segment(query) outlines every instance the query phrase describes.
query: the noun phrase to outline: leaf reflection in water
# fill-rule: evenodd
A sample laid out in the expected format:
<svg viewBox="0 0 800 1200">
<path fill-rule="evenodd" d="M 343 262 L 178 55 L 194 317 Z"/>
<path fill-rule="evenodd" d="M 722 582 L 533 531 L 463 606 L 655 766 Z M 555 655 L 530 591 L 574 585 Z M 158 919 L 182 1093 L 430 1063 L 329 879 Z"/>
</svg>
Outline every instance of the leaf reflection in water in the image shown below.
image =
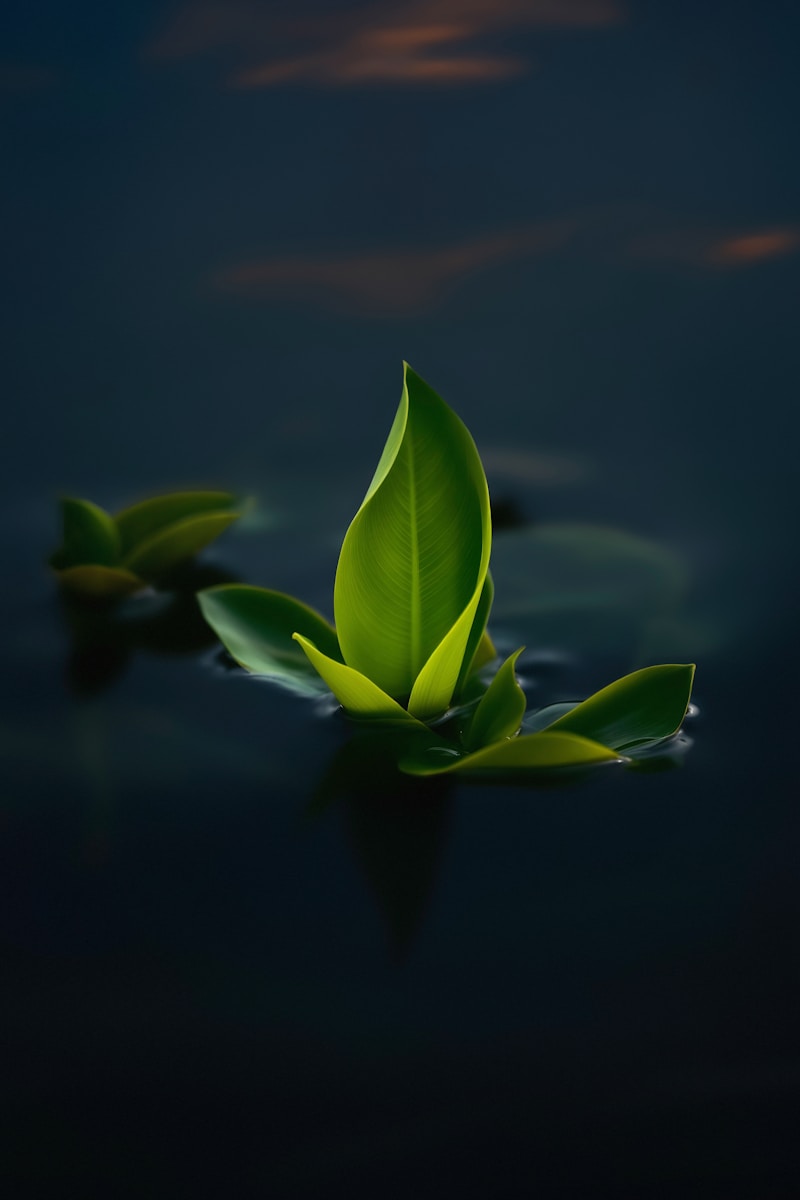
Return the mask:
<svg viewBox="0 0 800 1200">
<path fill-rule="evenodd" d="M 333 757 L 317 789 L 308 812 L 315 817 L 332 807 L 339 809 L 351 848 L 387 927 L 392 952 L 399 960 L 406 957 L 430 904 L 447 835 L 452 803 L 452 786 L 444 779 L 419 780 L 398 772 L 381 736 L 367 732 L 347 740 Z"/>
</svg>

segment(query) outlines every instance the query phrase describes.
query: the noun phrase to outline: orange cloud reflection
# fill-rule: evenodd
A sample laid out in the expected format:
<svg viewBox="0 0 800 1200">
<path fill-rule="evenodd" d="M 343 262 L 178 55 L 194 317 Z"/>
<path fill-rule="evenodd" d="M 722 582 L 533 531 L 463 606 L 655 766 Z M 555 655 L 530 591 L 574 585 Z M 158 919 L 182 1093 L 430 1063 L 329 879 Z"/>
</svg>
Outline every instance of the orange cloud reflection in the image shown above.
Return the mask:
<svg viewBox="0 0 800 1200">
<path fill-rule="evenodd" d="M 473 34 L 473 26 L 449 23 L 361 30 L 331 48 L 314 54 L 273 60 L 257 67 L 242 70 L 234 74 L 231 81 L 237 88 L 248 89 L 268 87 L 291 81 L 312 81 L 318 85 L 389 84 L 415 83 L 448 84 L 505 78 L 524 69 L 524 62 L 510 55 L 499 56 L 479 55 L 429 56 L 432 48 L 450 49 Z"/>
<path fill-rule="evenodd" d="M 635 237 L 628 242 L 628 252 L 632 257 L 643 260 L 652 259 L 703 268 L 723 269 L 745 267 L 787 256 L 800 249 L 800 226 L 780 226 L 735 233 L 718 229 L 697 227 L 685 229 L 676 229 Z"/>
<path fill-rule="evenodd" d="M 710 264 L 722 266 L 743 266 L 782 257 L 797 251 L 800 246 L 800 231 L 794 227 L 759 231 L 726 239 L 713 244 L 708 250 L 706 257 Z"/>
<path fill-rule="evenodd" d="M 331 13 L 306 4 L 288 15 L 249 0 L 208 0 L 179 10 L 151 48 L 156 57 L 187 57 L 227 47 L 246 59 L 230 76 L 231 85 L 243 89 L 267 88 L 294 81 L 320 86 L 423 84 L 458 84 L 500 79 L 521 73 L 527 61 L 505 50 L 486 52 L 474 45 L 465 53 L 465 44 L 483 36 L 530 28 L 568 29 L 602 27 L 621 21 L 621 10 L 613 0 L 403 0 Z"/>
<path fill-rule="evenodd" d="M 559 221 L 486 236 L 437 249 L 390 249 L 351 255 L 321 256 L 283 256 L 240 265 L 220 273 L 213 281 L 218 290 L 254 299 L 291 298 L 378 317 L 417 313 L 435 305 L 450 284 L 477 271 L 522 256 L 542 254 L 557 249 L 569 239 L 574 228 L 571 222 Z"/>
</svg>

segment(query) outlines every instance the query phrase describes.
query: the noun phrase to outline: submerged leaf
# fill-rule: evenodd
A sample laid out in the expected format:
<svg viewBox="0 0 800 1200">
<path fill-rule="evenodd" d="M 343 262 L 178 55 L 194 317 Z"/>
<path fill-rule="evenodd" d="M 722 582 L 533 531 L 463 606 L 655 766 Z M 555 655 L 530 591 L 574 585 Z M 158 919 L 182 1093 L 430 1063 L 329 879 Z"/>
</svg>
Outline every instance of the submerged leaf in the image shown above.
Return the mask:
<svg viewBox="0 0 800 1200">
<path fill-rule="evenodd" d="M 688 708 L 695 669 L 694 664 L 682 665 L 668 664 L 641 669 L 621 678 L 593 695 L 550 724 L 546 732 L 568 732 L 599 741 L 619 751 L 638 742 L 670 737 L 680 728 Z"/>
<path fill-rule="evenodd" d="M 547 731 L 496 742 L 477 751 L 461 756 L 448 751 L 412 750 L 401 759 L 399 766 L 406 773 L 424 776 L 451 773 L 499 778 L 570 767 L 582 767 L 606 762 L 619 761 L 620 756 L 609 748 L 574 734 Z"/>
<path fill-rule="evenodd" d="M 514 667 L 522 649 L 513 654 L 503 663 L 478 704 L 464 739 L 465 749 L 472 750 L 511 737 L 519 730 L 526 706 L 526 698 L 516 679 Z"/>
<path fill-rule="evenodd" d="M 406 365 L 401 402 L 372 483 L 344 539 L 337 570 L 334 597 L 335 621 L 345 661 L 389 695 L 408 703 L 410 711 L 424 720 L 447 708 L 458 681 L 487 573 L 491 540 L 489 500 L 485 476 L 474 442 L 462 422 L 424 381 Z"/>
<path fill-rule="evenodd" d="M 328 689 L 293 636 L 298 630 L 334 659 L 341 659 L 335 630 L 319 613 L 284 593 L 247 585 L 232 584 L 218 586 L 199 592 L 197 598 L 203 615 L 233 658 L 248 671 L 271 678 L 298 691 L 317 693 Z"/>
<path fill-rule="evenodd" d="M 124 560 L 125 567 L 146 577 L 161 575 L 192 556 L 211 542 L 239 517 L 237 512 L 221 512 L 217 511 L 189 517 L 167 526 L 134 547 Z"/>
<path fill-rule="evenodd" d="M 560 717 L 571 711 L 577 706 L 577 702 L 561 702 L 547 705 L 543 708 L 527 713 L 521 725 L 522 733 L 532 733 L 541 731 L 551 725 Z"/>
<path fill-rule="evenodd" d="M 86 500 L 65 497 L 61 502 L 63 533 L 62 548 L 52 557 L 51 564 L 58 569 L 73 567 L 85 564 L 96 564 L 111 568 L 120 559 L 120 537 L 113 518 L 100 507 Z"/>
<path fill-rule="evenodd" d="M 218 491 L 188 491 L 158 496 L 135 504 L 117 513 L 115 519 L 121 541 L 122 556 L 127 555 L 137 546 L 157 533 L 180 521 L 206 513 L 218 513 L 232 510 L 238 501 L 231 493 Z"/>
<path fill-rule="evenodd" d="M 687 581 L 687 568 L 681 557 L 659 542 L 603 526 L 558 522 L 504 532 L 494 538 L 492 568 L 498 592 L 494 618 L 521 631 L 535 631 L 539 645 L 569 646 L 573 653 L 590 656 L 602 653 L 641 662 L 644 654 L 656 656 L 663 654 L 661 632 L 666 622 L 674 627 L 682 609 Z"/>
</svg>

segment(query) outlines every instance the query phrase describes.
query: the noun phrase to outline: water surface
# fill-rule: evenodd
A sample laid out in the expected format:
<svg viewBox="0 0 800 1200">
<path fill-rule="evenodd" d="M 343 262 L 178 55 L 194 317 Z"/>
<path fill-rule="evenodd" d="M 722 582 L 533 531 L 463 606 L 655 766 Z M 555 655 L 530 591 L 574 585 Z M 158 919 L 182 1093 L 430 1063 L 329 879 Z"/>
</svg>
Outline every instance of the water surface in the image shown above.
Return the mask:
<svg viewBox="0 0 800 1200">
<path fill-rule="evenodd" d="M 3 66 L 8 462 L 3 478 L 3 787 L 1 817 L 4 1169 L 13 1195 L 116 1194 L 358 1195 L 783 1196 L 795 1174 L 800 826 L 795 785 L 797 336 L 800 171 L 791 149 L 798 108 L 795 16 L 782 6 L 641 3 L 296 5 L 293 22 L 268 5 L 168 7 L 155 2 L 133 9 L 47 7 L 14 15 Z M 77 638 L 43 563 L 57 540 L 57 494 L 82 494 L 112 509 L 157 489 L 218 485 L 257 495 L 259 519 L 225 536 L 204 561 L 222 574 L 291 591 L 329 613 L 338 542 L 370 479 L 398 399 L 405 357 L 467 421 L 485 459 L 497 510 L 495 638 L 503 649 L 527 644 L 522 673 L 533 702 L 573 699 L 648 661 L 698 661 L 691 749 L 678 769 L 655 773 L 602 770 L 576 785 L 524 788 L 407 785 L 354 769 L 342 719 L 230 670 L 188 615 L 167 631 L 133 612 L 123 632 Z"/>
</svg>

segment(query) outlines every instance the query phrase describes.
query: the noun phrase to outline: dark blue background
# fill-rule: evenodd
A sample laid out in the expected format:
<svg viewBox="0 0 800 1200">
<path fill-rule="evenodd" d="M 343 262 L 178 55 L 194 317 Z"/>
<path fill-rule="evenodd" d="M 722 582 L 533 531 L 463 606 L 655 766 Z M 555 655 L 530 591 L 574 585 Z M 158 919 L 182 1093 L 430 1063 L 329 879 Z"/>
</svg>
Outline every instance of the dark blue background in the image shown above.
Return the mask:
<svg viewBox="0 0 800 1200">
<path fill-rule="evenodd" d="M 800 1075 L 796 768 L 796 478 L 800 213 L 795 5 L 528 0 L 264 4 L 21 5 L 5 17 L 1 60 L 4 389 L 3 791 L 0 806 L 4 1159 L 11 1195 L 365 1195 L 759 1197 L 792 1195 Z M 337 795 L 321 785 L 347 738 L 343 722 L 219 666 L 211 645 L 182 655 L 105 646 L 91 695 L 43 562 L 58 538 L 56 496 L 66 491 L 114 508 L 152 491 L 217 484 L 257 495 L 259 509 L 207 556 L 243 579 L 293 591 L 328 612 L 338 543 L 370 477 L 397 403 L 404 357 L 458 410 L 478 441 L 495 498 L 512 503 L 530 526 L 497 535 L 497 642 L 529 645 L 525 679 L 534 702 L 578 696 L 646 660 L 698 661 L 693 745 L 680 769 L 651 775 L 606 771 L 570 788 L 411 790 L 395 797 L 380 778 L 360 793 L 346 765 Z M 575 522 L 640 539 L 590 569 L 583 607 L 541 563 L 536 530 Z M 666 618 L 656 600 L 678 571 L 685 577 Z"/>
</svg>

